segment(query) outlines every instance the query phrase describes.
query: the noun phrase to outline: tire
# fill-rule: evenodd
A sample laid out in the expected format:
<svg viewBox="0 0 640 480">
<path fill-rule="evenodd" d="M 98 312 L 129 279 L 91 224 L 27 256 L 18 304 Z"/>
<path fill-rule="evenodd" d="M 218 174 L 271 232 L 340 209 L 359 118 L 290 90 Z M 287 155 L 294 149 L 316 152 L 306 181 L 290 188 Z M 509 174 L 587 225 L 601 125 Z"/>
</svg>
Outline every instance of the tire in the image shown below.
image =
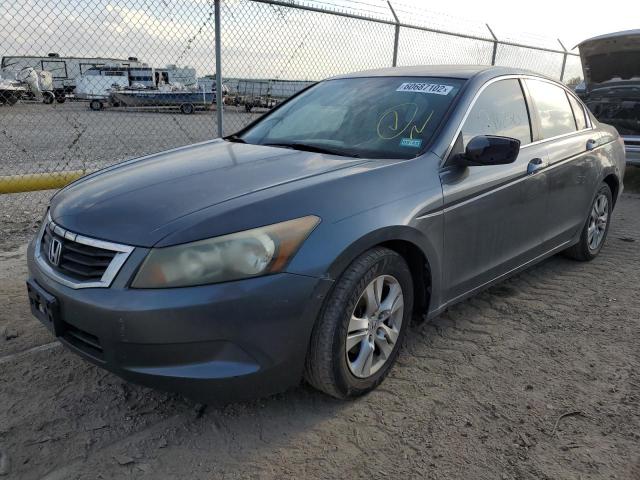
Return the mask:
<svg viewBox="0 0 640 480">
<path fill-rule="evenodd" d="M 46 104 L 53 104 L 55 99 L 53 93 L 49 92 L 44 92 L 43 95 L 43 103 Z"/>
<path fill-rule="evenodd" d="M 181 113 L 186 114 L 193 114 L 194 112 L 194 105 L 190 103 L 185 103 L 180 106 L 180 109 Z"/>
<path fill-rule="evenodd" d="M 394 251 L 385 248 L 377 247 L 364 253 L 351 263 L 338 280 L 326 299 L 312 332 L 305 368 L 305 379 L 315 388 L 339 399 L 360 396 L 370 391 L 382 382 L 395 362 L 411 318 L 413 306 L 413 283 L 411 273 L 404 259 Z M 380 316 L 369 314 L 368 292 L 375 294 L 375 285 L 380 285 L 380 279 L 384 279 L 379 304 L 388 307 L 394 298 L 393 307 L 383 310 Z M 363 352 L 372 352 L 367 376 L 366 362 L 360 361 L 368 356 Z M 352 338 L 351 347 L 347 349 L 347 333 Z M 400 312 L 398 307 L 403 302 L 404 308 Z M 396 338 L 392 343 L 392 333 Z M 398 296 L 397 287 L 401 290 Z"/>
<path fill-rule="evenodd" d="M 19 99 L 18 95 L 12 94 L 11 94 L 6 97 L 5 96 L 1 102 L 0 100 L 0 104 L 5 103 L 11 106 L 15 105 L 18 101 Z"/>
<path fill-rule="evenodd" d="M 94 100 L 96 99 L 92 100 L 91 101 L 89 105 L 90 109 L 94 111 L 99 111 L 103 109 L 103 103 L 99 100 Z"/>
<path fill-rule="evenodd" d="M 58 96 L 54 99 L 58 102 L 57 103 L 63 104 L 61 103 L 65 103 L 66 99 L 67 98 L 63 95 L 62 96 Z"/>
<path fill-rule="evenodd" d="M 581 234 L 579 242 L 565 251 L 566 255 L 578 261 L 591 261 L 598 255 L 604 244 L 608 233 L 611 221 L 611 214 L 613 202 L 610 188 L 604 181 L 600 186 L 592 202 L 584 225 Z M 597 233 L 597 238 L 590 234 L 594 228 Z M 601 205 L 604 200 L 605 205 Z M 602 223 L 604 218 L 604 226 Z"/>
</svg>

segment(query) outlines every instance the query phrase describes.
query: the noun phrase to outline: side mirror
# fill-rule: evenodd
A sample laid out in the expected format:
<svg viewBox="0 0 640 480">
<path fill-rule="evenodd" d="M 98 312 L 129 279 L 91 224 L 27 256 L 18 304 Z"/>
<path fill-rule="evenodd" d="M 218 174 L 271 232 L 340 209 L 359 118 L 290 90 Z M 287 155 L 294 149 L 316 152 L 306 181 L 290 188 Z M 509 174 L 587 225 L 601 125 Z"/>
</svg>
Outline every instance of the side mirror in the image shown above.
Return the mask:
<svg viewBox="0 0 640 480">
<path fill-rule="evenodd" d="M 487 165 L 496 165 L 509 164 L 515 161 L 518 155 L 520 147 L 520 141 L 514 138 L 488 135 L 480 135 L 472 138 L 469 142 L 461 159 L 461 163 L 468 166 Z"/>
</svg>

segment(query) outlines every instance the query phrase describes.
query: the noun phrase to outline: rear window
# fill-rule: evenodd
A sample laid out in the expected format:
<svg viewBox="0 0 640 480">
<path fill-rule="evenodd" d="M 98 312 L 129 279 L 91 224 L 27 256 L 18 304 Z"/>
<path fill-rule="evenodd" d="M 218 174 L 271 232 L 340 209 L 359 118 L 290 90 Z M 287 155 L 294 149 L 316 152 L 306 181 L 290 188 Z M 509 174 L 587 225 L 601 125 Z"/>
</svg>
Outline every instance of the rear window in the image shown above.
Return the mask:
<svg viewBox="0 0 640 480">
<path fill-rule="evenodd" d="M 574 115 L 565 91 L 560 87 L 546 81 L 526 79 L 526 82 L 534 103 L 540 121 L 541 135 L 545 139 L 577 131 L 576 130 L 576 123 L 574 119 Z"/>
<path fill-rule="evenodd" d="M 577 129 L 580 130 L 587 128 L 587 125 L 584 108 L 582 106 L 579 101 L 569 94 L 567 94 L 570 103 L 573 111 L 576 123 Z"/>
</svg>

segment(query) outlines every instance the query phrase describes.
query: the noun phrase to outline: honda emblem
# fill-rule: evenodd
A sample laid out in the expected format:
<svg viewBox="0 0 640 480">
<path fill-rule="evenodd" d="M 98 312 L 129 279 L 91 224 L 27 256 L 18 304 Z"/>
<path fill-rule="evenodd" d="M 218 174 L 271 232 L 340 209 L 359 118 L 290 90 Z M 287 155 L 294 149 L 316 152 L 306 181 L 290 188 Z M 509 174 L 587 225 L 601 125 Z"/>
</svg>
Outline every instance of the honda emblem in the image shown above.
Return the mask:
<svg viewBox="0 0 640 480">
<path fill-rule="evenodd" d="M 52 238 L 51 242 L 49 246 L 48 257 L 51 264 L 55 266 L 59 266 L 61 257 L 62 246 L 62 242 L 56 238 Z"/>
</svg>

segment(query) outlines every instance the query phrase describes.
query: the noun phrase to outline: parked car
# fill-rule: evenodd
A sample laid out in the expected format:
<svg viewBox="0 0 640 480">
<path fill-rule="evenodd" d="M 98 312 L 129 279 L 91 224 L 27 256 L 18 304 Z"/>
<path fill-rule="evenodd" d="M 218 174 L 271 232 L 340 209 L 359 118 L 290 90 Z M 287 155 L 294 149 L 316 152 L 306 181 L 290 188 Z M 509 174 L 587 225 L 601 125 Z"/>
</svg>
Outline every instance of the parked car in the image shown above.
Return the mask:
<svg viewBox="0 0 640 480">
<path fill-rule="evenodd" d="M 434 317 L 455 303 L 560 251 L 580 261 L 595 258 L 604 244 L 622 184 L 625 163 L 623 143 L 614 128 L 598 122 L 564 85 L 523 70 L 491 67 L 433 66 L 385 69 L 340 76 L 312 85 L 232 136 L 127 161 L 92 174 L 64 188 L 53 197 L 41 229 L 29 247 L 29 296 L 33 312 L 69 350 L 129 380 L 211 401 L 266 395 L 297 384 L 303 377 L 316 388 L 340 399 L 364 394 L 382 382 L 395 361 L 412 318 Z"/>
<path fill-rule="evenodd" d="M 579 44 L 579 48 L 585 77 L 584 88 L 579 94 L 587 106 L 600 121 L 614 126 L 623 137 L 625 143 L 627 163 L 640 166 L 640 29 L 607 34 L 586 40 Z"/>
</svg>

